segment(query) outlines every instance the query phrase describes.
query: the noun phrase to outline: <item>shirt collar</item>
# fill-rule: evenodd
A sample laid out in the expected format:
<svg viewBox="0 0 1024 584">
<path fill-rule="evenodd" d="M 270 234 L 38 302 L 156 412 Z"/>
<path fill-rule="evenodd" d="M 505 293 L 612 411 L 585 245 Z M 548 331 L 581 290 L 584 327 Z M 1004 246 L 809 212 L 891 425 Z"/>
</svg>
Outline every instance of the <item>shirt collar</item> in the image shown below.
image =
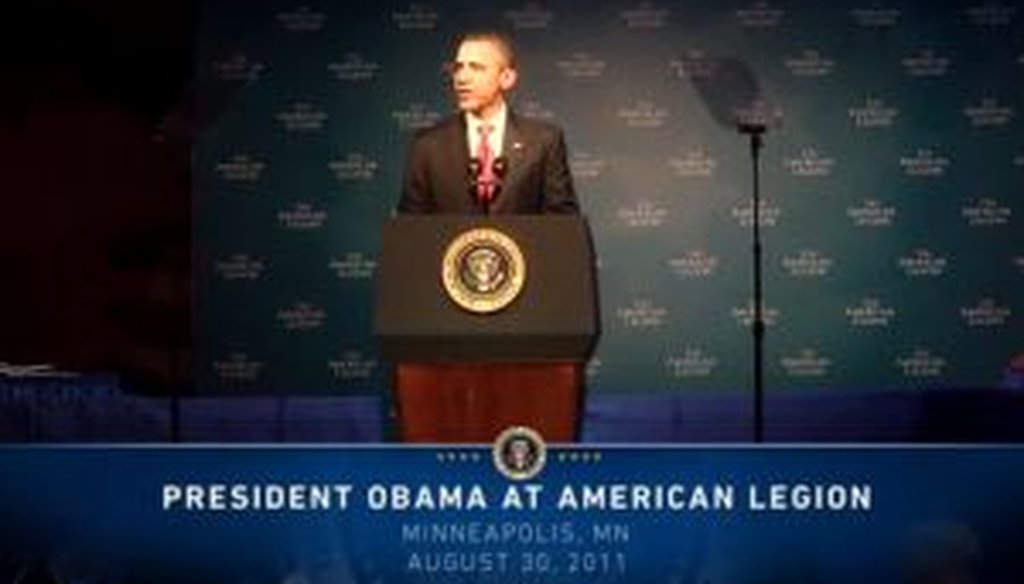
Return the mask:
<svg viewBox="0 0 1024 584">
<path fill-rule="evenodd" d="M 502 100 L 498 110 L 492 118 L 486 121 L 492 126 L 492 130 L 497 132 L 504 128 L 506 124 L 508 115 L 508 108 L 506 103 Z M 484 123 L 483 119 L 471 113 L 467 112 L 465 116 L 468 128 L 475 134 L 477 128 Z"/>
</svg>

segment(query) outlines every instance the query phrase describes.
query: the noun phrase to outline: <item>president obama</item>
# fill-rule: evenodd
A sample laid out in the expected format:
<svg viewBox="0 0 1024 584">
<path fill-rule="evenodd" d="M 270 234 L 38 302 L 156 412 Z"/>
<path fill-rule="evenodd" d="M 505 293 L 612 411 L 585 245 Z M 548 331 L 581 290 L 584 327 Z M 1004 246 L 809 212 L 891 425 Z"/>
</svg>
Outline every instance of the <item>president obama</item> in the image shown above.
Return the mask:
<svg viewBox="0 0 1024 584">
<path fill-rule="evenodd" d="M 459 112 L 416 134 L 411 143 L 398 210 L 404 214 L 505 214 L 578 213 L 578 205 L 567 161 L 565 142 L 561 130 L 552 124 L 518 116 L 510 108 L 505 95 L 516 86 L 518 74 L 513 50 L 507 38 L 495 33 L 473 33 L 460 38 L 451 70 L 452 85 Z"/>
</svg>

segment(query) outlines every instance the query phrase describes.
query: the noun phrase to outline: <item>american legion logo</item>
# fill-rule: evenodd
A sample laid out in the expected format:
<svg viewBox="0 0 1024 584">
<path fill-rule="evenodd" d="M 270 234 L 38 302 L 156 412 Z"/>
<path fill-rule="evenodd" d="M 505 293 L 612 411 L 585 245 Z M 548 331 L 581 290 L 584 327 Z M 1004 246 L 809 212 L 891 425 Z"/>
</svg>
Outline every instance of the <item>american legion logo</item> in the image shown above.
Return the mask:
<svg viewBox="0 0 1024 584">
<path fill-rule="evenodd" d="M 494 313 L 510 305 L 519 295 L 525 284 L 527 268 L 523 253 L 514 239 L 499 230 L 491 228 L 475 228 L 464 232 L 453 239 L 446 249 L 442 262 L 442 281 L 449 298 L 463 309 L 480 314 Z"/>
</svg>

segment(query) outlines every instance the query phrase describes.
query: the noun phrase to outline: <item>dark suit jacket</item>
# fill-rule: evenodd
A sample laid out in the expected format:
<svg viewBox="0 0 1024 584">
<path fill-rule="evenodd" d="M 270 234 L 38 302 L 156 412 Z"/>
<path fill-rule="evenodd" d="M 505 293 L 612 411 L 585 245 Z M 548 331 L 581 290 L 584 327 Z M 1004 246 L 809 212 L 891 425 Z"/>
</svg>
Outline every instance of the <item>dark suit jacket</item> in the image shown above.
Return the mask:
<svg viewBox="0 0 1024 584">
<path fill-rule="evenodd" d="M 566 148 L 561 129 L 551 124 L 515 115 L 509 110 L 503 145 L 503 157 L 506 161 L 506 169 L 501 188 L 490 206 L 490 214 L 578 213 L 578 205 L 567 161 Z M 447 118 L 437 124 L 416 134 L 410 146 L 401 199 L 397 208 L 400 213 L 475 214 L 482 212 L 475 200 L 468 169 L 470 161 L 464 116 L 460 113 Z"/>
</svg>

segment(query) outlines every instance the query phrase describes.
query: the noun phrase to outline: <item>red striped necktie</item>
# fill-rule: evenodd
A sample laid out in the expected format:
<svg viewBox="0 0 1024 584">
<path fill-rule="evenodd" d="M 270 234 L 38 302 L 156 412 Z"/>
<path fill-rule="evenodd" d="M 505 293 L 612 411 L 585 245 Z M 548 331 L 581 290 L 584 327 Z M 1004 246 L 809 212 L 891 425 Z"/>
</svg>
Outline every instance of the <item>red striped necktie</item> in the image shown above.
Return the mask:
<svg viewBox="0 0 1024 584">
<path fill-rule="evenodd" d="M 480 138 L 477 150 L 477 156 L 480 166 L 480 170 L 477 185 L 477 200 L 478 204 L 486 205 L 494 198 L 496 183 L 494 163 L 494 153 L 490 145 L 489 136 L 493 130 L 493 126 L 489 124 L 481 124 L 478 128 Z"/>
</svg>

